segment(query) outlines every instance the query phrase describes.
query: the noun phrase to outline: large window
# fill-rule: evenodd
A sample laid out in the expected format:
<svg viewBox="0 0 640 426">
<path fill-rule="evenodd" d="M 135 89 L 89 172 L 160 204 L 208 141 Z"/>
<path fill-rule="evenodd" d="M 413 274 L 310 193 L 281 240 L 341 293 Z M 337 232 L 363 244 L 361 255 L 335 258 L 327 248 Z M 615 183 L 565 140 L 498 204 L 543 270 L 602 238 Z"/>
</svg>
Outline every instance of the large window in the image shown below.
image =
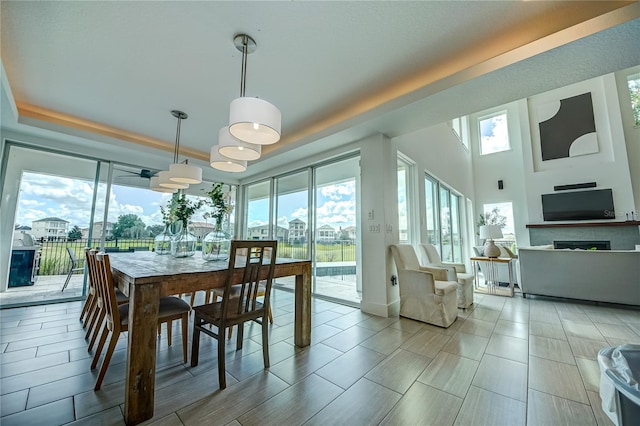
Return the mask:
<svg viewBox="0 0 640 426">
<path fill-rule="evenodd" d="M 485 222 L 487 224 L 493 224 L 501 226 L 503 237 L 499 241 L 505 244 L 507 247 L 515 249 L 515 232 L 513 210 L 512 202 L 502 202 L 500 203 L 489 203 L 483 205 L 483 210 Z"/>
<path fill-rule="evenodd" d="M 633 112 L 635 125 L 640 127 L 640 73 L 635 73 L 627 77 L 627 83 L 631 101 L 631 105 Z"/>
<path fill-rule="evenodd" d="M 425 185 L 427 236 L 427 242 L 434 245 L 438 250 L 443 261 L 452 262 L 463 262 L 463 258 L 461 230 L 461 197 L 453 192 L 452 190 L 428 174 L 425 178 Z"/>
<path fill-rule="evenodd" d="M 488 116 L 482 117 L 478 120 L 480 137 L 480 154 L 484 155 L 509 150 L 510 146 L 508 131 L 507 115 L 507 111 L 502 111 Z"/>
<path fill-rule="evenodd" d="M 244 195 L 245 205 L 244 236 L 250 239 L 261 239 L 274 238 L 278 240 L 278 257 L 298 259 L 311 259 L 313 263 L 313 282 L 312 291 L 316 294 L 359 304 L 361 297 L 356 271 L 356 252 L 359 239 L 356 226 L 359 171 L 359 157 L 352 156 L 245 186 Z M 282 288 L 294 288 L 295 282 L 291 277 L 278 278 L 275 285 Z"/>
<path fill-rule="evenodd" d="M 411 213 L 412 209 L 410 204 L 412 199 L 411 194 L 411 180 L 413 165 L 402 156 L 398 158 L 397 165 L 398 219 L 399 239 L 400 243 L 409 243 L 412 238 L 411 228 L 412 220 Z"/>
</svg>

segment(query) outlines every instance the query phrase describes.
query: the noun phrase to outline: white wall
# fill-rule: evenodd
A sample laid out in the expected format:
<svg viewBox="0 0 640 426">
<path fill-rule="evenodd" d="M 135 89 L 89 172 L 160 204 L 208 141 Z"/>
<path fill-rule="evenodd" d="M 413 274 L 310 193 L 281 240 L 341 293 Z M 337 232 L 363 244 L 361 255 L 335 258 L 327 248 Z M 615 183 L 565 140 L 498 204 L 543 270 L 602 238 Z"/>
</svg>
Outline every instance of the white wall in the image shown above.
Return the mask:
<svg viewBox="0 0 640 426">
<path fill-rule="evenodd" d="M 399 136 L 393 139 L 396 149 L 404 154 L 416 163 L 417 175 L 414 184 L 417 189 L 417 198 L 414 204 L 417 210 L 411 213 L 419 215 L 420 231 L 420 242 L 425 242 L 427 238 L 426 219 L 425 183 L 424 173 L 428 173 L 435 177 L 461 195 L 462 230 L 467 229 L 467 221 L 473 218 L 466 218 L 465 198 L 473 199 L 474 190 L 473 183 L 473 169 L 470 153 L 454 134 L 448 123 L 442 123 L 414 132 Z M 463 258 L 468 258 L 470 253 L 463 253 Z"/>
<path fill-rule="evenodd" d="M 471 145 L 473 168 L 473 181 L 475 196 L 475 211 L 473 221 L 474 226 L 479 215 L 483 213 L 483 205 L 493 203 L 512 202 L 514 219 L 514 228 L 518 246 L 529 245 L 529 237 L 525 227 L 528 221 L 525 192 L 525 182 L 523 156 L 522 126 L 528 123 L 522 123 L 520 111 L 524 103 L 521 100 L 473 114 L 469 116 Z M 510 146 L 510 150 L 484 155 L 480 155 L 480 143 L 478 119 L 500 111 L 506 111 Z M 503 190 L 498 189 L 498 180 L 503 180 Z"/>
<path fill-rule="evenodd" d="M 582 82 L 528 98 L 526 106 L 530 125 L 530 138 L 523 137 L 526 190 L 529 223 L 543 223 L 541 194 L 553 193 L 555 185 L 571 184 L 596 181 L 598 189 L 612 188 L 617 220 L 625 220 L 625 213 L 634 210 L 634 200 L 624 133 L 621 118 L 621 108 L 614 74 L 610 74 Z M 541 158 L 537 132 L 537 105 L 547 102 L 577 95 L 591 91 L 592 96 L 599 152 L 580 156 L 543 161 Z"/>
</svg>

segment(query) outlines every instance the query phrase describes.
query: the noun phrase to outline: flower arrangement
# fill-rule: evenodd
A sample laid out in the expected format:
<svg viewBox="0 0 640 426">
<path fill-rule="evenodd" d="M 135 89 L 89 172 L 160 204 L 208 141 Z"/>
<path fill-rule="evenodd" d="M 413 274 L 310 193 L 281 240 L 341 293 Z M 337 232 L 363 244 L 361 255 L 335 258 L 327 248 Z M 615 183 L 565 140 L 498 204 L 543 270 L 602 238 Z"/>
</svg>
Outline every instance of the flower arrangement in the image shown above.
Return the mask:
<svg viewBox="0 0 640 426">
<path fill-rule="evenodd" d="M 205 203 L 211 207 L 211 212 L 206 214 L 204 218 L 211 217 L 215 220 L 215 228 L 220 231 L 225 215 L 231 212 L 233 208 L 228 201 L 229 195 L 224 193 L 222 189 L 223 185 L 222 183 L 214 183 L 211 189 L 205 192 L 209 200 Z"/>
<path fill-rule="evenodd" d="M 167 206 L 161 206 L 160 208 L 162 219 L 162 223 L 167 227 L 171 226 L 176 220 L 175 212 L 176 200 L 172 196 Z"/>
<path fill-rule="evenodd" d="M 187 229 L 189 220 L 198 209 L 202 207 L 205 201 L 201 200 L 195 201 L 187 199 L 185 194 L 183 192 L 173 197 L 168 206 L 170 218 L 172 213 L 176 220 L 181 222 L 183 226 L 183 229 Z M 163 217 L 164 219 L 164 212 Z"/>
</svg>

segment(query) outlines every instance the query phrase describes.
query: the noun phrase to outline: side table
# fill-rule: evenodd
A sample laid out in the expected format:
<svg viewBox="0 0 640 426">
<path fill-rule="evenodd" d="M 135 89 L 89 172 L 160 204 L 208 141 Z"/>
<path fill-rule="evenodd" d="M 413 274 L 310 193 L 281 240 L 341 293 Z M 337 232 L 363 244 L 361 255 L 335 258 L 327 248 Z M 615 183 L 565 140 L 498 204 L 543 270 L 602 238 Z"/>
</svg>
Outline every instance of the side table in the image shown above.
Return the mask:
<svg viewBox="0 0 640 426">
<path fill-rule="evenodd" d="M 516 259 L 506 258 L 492 258 L 483 256 L 481 257 L 471 257 L 470 259 L 473 263 L 475 278 L 475 290 L 481 290 L 478 277 L 479 262 L 485 263 L 487 267 L 483 269 L 484 277 L 487 285 L 486 288 L 486 292 L 490 294 L 513 297 L 514 293 L 513 270 L 513 261 Z M 507 263 L 509 278 L 509 283 L 508 292 L 503 292 L 499 285 L 497 268 L 502 264 Z"/>
</svg>

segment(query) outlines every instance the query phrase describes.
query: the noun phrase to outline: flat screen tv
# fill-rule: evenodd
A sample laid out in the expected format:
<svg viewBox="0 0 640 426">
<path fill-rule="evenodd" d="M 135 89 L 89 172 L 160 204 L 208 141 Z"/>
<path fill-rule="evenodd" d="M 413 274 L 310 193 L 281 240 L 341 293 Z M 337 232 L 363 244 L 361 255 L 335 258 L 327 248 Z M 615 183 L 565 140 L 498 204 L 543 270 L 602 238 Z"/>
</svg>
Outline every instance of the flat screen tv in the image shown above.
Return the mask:
<svg viewBox="0 0 640 426">
<path fill-rule="evenodd" d="M 544 221 L 594 220 L 611 220 L 615 219 L 615 215 L 612 192 L 611 188 L 610 189 L 594 190 L 556 193 L 550 194 L 542 194 L 542 199 L 543 217 Z"/>
</svg>

